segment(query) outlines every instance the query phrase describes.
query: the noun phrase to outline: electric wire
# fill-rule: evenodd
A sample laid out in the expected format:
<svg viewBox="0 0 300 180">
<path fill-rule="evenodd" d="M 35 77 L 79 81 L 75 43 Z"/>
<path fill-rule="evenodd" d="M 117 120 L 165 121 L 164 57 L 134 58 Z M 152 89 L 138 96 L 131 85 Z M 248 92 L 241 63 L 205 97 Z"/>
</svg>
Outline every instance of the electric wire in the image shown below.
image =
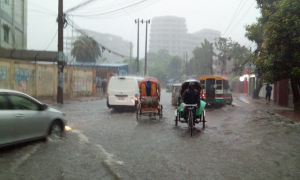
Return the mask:
<svg viewBox="0 0 300 180">
<path fill-rule="evenodd" d="M 123 58 L 130 58 L 129 56 L 123 55 L 112 50 L 104 46 L 98 42 L 94 39 L 94 40 L 97 44 L 99 46 L 103 49 L 101 50 L 103 51 L 107 50 L 108 52 Z M 76 26 L 74 22 L 70 21 L 72 20 L 67 17 L 67 19 L 69 22 L 73 22 L 68 24 L 73 27 L 76 31 L 83 35 L 87 37 L 90 37 L 87 34 L 87 33 L 80 29 L 76 27 L 74 26 Z"/>
<path fill-rule="evenodd" d="M 236 24 L 234 27 L 228 34 L 230 34 L 235 28 L 244 17 L 249 11 L 254 4 L 255 2 L 255 0 L 246 12 L 242 17 Z"/>
<path fill-rule="evenodd" d="M 70 12 L 74 11 L 79 8 L 85 6 L 94 1 L 96 0 L 87 0 L 87 1 L 80 4 L 74 7 L 69 9 L 70 10 L 65 11 L 66 14 Z"/>
<path fill-rule="evenodd" d="M 238 9 L 240 6 L 242 2 L 242 0 L 241 0 L 232 18 L 224 33 L 224 35 L 225 35 L 228 29 L 232 23 L 236 16 L 235 16 L 238 10 Z"/>
<path fill-rule="evenodd" d="M 72 14 L 73 16 L 80 17 L 89 17 L 98 16 L 110 14 L 123 10 L 124 10 L 133 6 L 136 6 L 137 5 L 145 2 L 149 0 L 143 0 L 138 2 L 125 6 L 126 7 L 121 7 L 121 8 L 109 11 L 106 12 L 93 14 L 81 15 Z"/>
<path fill-rule="evenodd" d="M 58 32 L 58 30 L 57 30 L 51 41 L 45 49 L 46 51 L 52 43 L 56 36 Z"/>
</svg>

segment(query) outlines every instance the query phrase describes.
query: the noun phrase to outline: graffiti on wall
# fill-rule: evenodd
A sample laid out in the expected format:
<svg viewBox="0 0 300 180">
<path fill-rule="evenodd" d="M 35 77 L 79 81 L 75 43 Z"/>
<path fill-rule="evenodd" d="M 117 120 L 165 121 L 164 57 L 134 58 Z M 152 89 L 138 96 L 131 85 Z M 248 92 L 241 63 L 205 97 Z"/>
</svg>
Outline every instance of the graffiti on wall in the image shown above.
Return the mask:
<svg viewBox="0 0 300 180">
<path fill-rule="evenodd" d="M 76 92 L 86 91 L 87 89 L 86 80 L 85 78 L 77 77 L 78 78 L 74 77 L 73 78 L 73 84 L 72 82 L 73 86 L 73 91 Z"/>
<path fill-rule="evenodd" d="M 0 79 L 2 80 L 6 80 L 7 78 L 7 68 L 5 67 L 1 67 L 0 65 Z"/>
<path fill-rule="evenodd" d="M 27 82 L 28 82 L 31 76 L 31 71 L 29 69 L 23 68 L 16 68 L 15 71 L 14 78 L 16 82 L 17 82 L 19 87 L 18 87 L 20 91 L 24 91 L 27 89 L 26 85 L 27 87 Z"/>
</svg>

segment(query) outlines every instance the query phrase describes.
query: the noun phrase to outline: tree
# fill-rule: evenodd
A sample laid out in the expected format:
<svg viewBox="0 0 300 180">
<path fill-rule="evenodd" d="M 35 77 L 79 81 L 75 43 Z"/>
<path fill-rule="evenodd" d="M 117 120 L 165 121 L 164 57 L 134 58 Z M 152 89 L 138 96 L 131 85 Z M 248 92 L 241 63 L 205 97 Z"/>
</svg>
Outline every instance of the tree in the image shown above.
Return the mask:
<svg viewBox="0 0 300 180">
<path fill-rule="evenodd" d="M 260 82 L 273 82 L 289 78 L 291 83 L 293 93 L 294 111 L 300 111 L 300 99 L 299 95 L 300 81 L 300 62 L 299 49 L 300 43 L 299 38 L 300 34 L 299 30 L 300 20 L 300 4 L 299 0 L 257 0 L 258 6 L 261 10 L 262 16 L 259 18 L 257 23 L 246 27 L 246 36 L 251 40 L 257 43 L 258 47 L 256 51 L 256 56 L 252 60 L 255 65 L 256 65 L 260 79 Z M 262 85 L 260 85 L 258 90 L 256 89 L 257 96 Z"/>
<path fill-rule="evenodd" d="M 207 75 L 211 75 L 213 74 L 212 65 L 213 64 L 212 57 L 216 55 L 213 51 L 213 48 L 212 43 L 205 39 L 204 42 L 201 43 L 201 47 L 196 47 L 193 51 L 194 57 L 190 60 L 190 64 L 189 67 L 195 67 L 190 70 L 194 71 L 197 76 Z"/>
<path fill-rule="evenodd" d="M 264 41 L 263 39 L 264 31 L 264 25 L 269 19 L 272 14 L 276 12 L 276 6 L 275 6 L 278 2 L 278 0 L 257 0 L 257 4 L 260 9 L 262 16 L 257 19 L 257 22 L 246 26 L 246 32 L 245 36 L 251 41 L 256 43 L 257 47 L 257 48 L 254 52 L 254 56 L 251 57 L 250 60 L 252 63 L 256 65 L 256 60 L 258 56 L 259 52 L 259 50 L 262 46 Z M 257 77 L 258 79 L 256 88 L 253 93 L 252 98 L 258 99 L 260 90 L 263 86 L 261 77 L 261 73 L 258 67 L 256 70 Z"/>
<path fill-rule="evenodd" d="M 219 60 L 222 64 L 221 69 L 221 73 L 226 73 L 226 75 L 230 75 L 231 74 L 234 76 L 236 76 L 237 70 L 241 70 L 241 68 L 249 59 L 251 51 L 244 46 L 242 46 L 237 42 L 232 41 L 231 38 L 223 38 L 221 37 L 217 39 L 219 41 L 215 42 L 215 45 L 216 49 L 220 52 L 217 54 L 218 58 L 218 62 Z M 228 60 L 229 62 L 232 58 L 235 62 L 234 63 L 235 66 L 233 70 L 229 72 L 226 72 L 226 64 Z"/>
<path fill-rule="evenodd" d="M 156 78 L 161 82 L 165 82 L 167 78 L 167 77 L 174 78 L 180 78 L 182 75 L 182 60 L 180 57 L 176 56 L 171 56 L 168 52 L 167 50 L 161 50 L 156 53 L 150 51 L 147 55 L 147 63 L 148 75 Z"/>
<path fill-rule="evenodd" d="M 122 61 L 124 62 L 122 63 L 127 63 L 129 68 L 128 71 L 129 71 L 129 75 L 137 76 L 140 74 L 137 74 L 137 64 L 136 59 L 126 59 Z M 143 66 L 143 62 L 141 59 L 139 62 L 139 72 L 143 72 L 144 68 L 143 69 L 144 64 Z"/>
<path fill-rule="evenodd" d="M 300 0 L 280 0 L 275 6 L 276 12 L 270 15 L 269 19 L 264 25 L 264 43 L 260 48 L 258 57 L 255 61 L 260 72 L 264 72 L 262 75 L 262 79 L 267 82 L 273 82 L 289 78 L 290 80 L 293 93 L 294 111 L 300 111 L 300 95 L 299 91 L 300 85 L 300 54 L 299 50 L 300 44 Z"/>
<path fill-rule="evenodd" d="M 97 58 L 100 57 L 101 57 L 101 52 L 99 47 L 96 41 L 93 39 L 89 37 L 85 36 L 81 36 L 73 43 L 73 47 L 71 51 L 71 55 L 76 58 L 76 61 L 79 62 L 96 62 Z"/>
</svg>

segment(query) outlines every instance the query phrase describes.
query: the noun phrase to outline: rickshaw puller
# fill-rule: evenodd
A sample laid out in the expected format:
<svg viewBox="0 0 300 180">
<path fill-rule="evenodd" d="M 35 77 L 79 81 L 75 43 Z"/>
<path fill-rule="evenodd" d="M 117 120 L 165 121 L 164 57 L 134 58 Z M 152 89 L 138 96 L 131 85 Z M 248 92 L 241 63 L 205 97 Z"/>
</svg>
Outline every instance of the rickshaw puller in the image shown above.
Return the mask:
<svg viewBox="0 0 300 180">
<path fill-rule="evenodd" d="M 182 96 L 182 103 L 187 104 L 197 104 L 197 108 L 201 107 L 200 106 L 200 97 L 198 92 L 195 88 L 195 84 L 194 82 L 190 82 L 189 84 L 189 88 L 185 90 Z M 184 119 L 187 121 L 188 111 L 188 107 L 185 107 L 183 114 Z M 194 119 L 196 118 L 196 108 L 193 109 Z"/>
</svg>

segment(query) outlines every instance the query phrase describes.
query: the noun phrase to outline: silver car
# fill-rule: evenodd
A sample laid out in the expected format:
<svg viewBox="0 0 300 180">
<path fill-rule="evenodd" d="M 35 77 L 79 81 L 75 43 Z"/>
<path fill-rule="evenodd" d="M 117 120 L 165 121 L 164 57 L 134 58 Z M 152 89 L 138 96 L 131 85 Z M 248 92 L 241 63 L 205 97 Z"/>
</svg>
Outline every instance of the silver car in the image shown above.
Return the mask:
<svg viewBox="0 0 300 180">
<path fill-rule="evenodd" d="M 21 92 L 10 90 L 4 89 L 0 89 L 0 147 L 23 142 L 26 141 L 38 139 L 47 139 L 48 136 L 55 138 L 61 136 L 65 129 L 66 123 L 65 115 L 61 112 L 44 104 L 30 96 L 25 94 Z"/>
</svg>

